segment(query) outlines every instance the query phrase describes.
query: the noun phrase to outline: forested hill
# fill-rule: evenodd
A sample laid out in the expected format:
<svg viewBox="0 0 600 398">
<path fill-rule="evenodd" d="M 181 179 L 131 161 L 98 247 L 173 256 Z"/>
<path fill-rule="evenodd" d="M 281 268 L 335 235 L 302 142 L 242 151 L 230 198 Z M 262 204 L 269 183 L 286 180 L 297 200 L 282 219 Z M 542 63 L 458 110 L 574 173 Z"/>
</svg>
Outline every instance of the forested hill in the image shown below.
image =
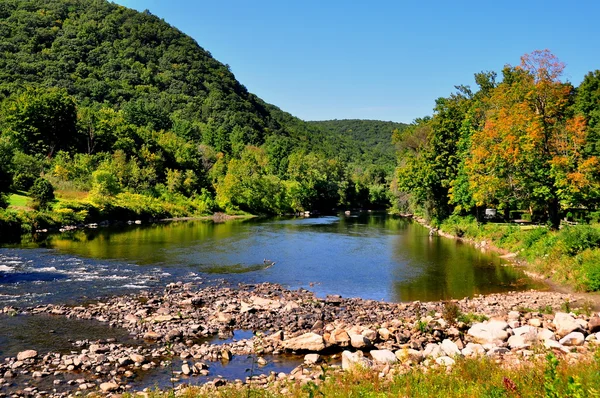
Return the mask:
<svg viewBox="0 0 600 398">
<path fill-rule="evenodd" d="M 339 136 L 341 141 L 346 145 L 347 151 L 352 157 L 349 161 L 356 162 L 360 162 L 365 165 L 372 164 L 385 167 L 388 170 L 392 170 L 396 164 L 396 154 L 394 146 L 392 144 L 392 136 L 395 131 L 401 131 L 408 127 L 407 124 L 388 121 L 349 119 L 339 120 L 318 121 L 309 121 L 311 125 L 316 126 L 333 136 Z"/>
<path fill-rule="evenodd" d="M 385 206 L 388 202 L 388 174 L 354 166 L 364 162 L 367 142 L 377 147 L 377 140 L 358 141 L 300 120 L 255 96 L 237 81 L 227 66 L 217 61 L 193 39 L 148 12 L 139 12 L 102 0 L 2 0 L 0 9 L 0 193 L 10 190 L 28 191 L 40 178 L 50 183 L 59 193 L 74 192 L 97 210 L 123 208 L 156 216 L 202 213 L 221 210 L 272 213 L 354 206 Z M 81 206 L 59 201 L 64 213 L 88 216 Z"/>
</svg>

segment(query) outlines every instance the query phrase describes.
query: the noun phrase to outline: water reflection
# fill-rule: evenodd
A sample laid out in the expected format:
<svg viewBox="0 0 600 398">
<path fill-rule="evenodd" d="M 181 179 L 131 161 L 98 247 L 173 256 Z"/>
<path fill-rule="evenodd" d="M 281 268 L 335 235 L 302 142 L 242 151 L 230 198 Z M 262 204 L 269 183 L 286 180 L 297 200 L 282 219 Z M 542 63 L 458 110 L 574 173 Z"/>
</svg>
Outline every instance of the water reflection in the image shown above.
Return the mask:
<svg viewBox="0 0 600 398">
<path fill-rule="evenodd" d="M 365 214 L 350 217 L 288 218 L 237 220 L 218 224 L 208 221 L 177 222 L 79 231 L 49 237 L 42 245 L 56 250 L 57 254 L 74 256 L 84 262 L 83 266 L 94 269 L 93 262 L 110 261 L 110 272 L 118 278 L 122 269 L 128 272 L 125 282 L 130 283 L 132 275 L 155 278 L 158 269 L 173 278 L 184 279 L 201 275 L 209 278 L 222 277 L 232 282 L 277 282 L 292 288 L 303 287 L 315 291 L 318 295 L 340 294 L 344 296 L 399 301 L 460 298 L 478 293 L 528 289 L 532 284 L 519 270 L 504 266 L 496 255 L 482 252 L 468 245 L 442 238 L 429 238 L 427 229 L 404 219 L 378 214 Z M 274 267 L 265 266 L 264 259 L 275 261 Z M 94 285 L 87 294 L 94 297 Z M 2 282 L 0 278 L 0 297 L 2 293 Z"/>
</svg>

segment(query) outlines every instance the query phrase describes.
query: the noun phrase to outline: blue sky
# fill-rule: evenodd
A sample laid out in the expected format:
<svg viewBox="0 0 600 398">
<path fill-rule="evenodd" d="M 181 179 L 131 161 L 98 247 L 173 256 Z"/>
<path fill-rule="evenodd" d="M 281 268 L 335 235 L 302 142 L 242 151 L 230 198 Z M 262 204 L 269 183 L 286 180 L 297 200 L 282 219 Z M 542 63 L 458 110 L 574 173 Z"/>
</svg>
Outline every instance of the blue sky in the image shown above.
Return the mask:
<svg viewBox="0 0 600 398">
<path fill-rule="evenodd" d="M 518 65 L 521 55 L 540 49 L 549 49 L 567 65 L 564 78 L 578 86 L 586 73 L 600 68 L 600 1 L 459 1 L 371 1 L 305 0 L 301 1 L 225 0 L 220 1 L 168 0 L 117 0 L 118 4 L 141 10 L 147 9 L 192 37 L 218 60 L 229 65 L 239 81 L 259 97 L 305 120 L 350 119 L 372 119 L 408 122 L 431 113 L 436 98 L 449 95 L 459 83 L 474 86 L 473 73 L 492 70 L 499 72 L 505 64 Z"/>
</svg>

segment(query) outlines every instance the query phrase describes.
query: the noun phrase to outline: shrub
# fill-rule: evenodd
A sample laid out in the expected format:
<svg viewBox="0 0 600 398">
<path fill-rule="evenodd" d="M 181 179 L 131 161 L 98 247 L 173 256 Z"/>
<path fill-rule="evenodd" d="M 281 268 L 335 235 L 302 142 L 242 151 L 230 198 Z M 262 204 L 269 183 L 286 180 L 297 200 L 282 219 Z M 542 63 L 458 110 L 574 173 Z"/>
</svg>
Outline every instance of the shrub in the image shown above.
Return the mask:
<svg viewBox="0 0 600 398">
<path fill-rule="evenodd" d="M 596 291 L 600 290 L 600 250 L 587 249 L 578 255 L 577 259 L 580 264 L 581 275 L 584 288 L 589 291 Z"/>
<path fill-rule="evenodd" d="M 576 226 L 570 226 L 563 228 L 560 232 L 559 237 L 565 250 L 566 254 L 573 256 L 589 248 L 600 248 L 600 228 L 596 226 L 584 225 L 578 225 Z"/>
<path fill-rule="evenodd" d="M 47 180 L 43 178 L 39 178 L 35 180 L 33 185 L 29 191 L 29 195 L 31 196 L 34 201 L 34 207 L 37 207 L 41 209 L 45 209 L 49 207 L 50 203 L 54 200 L 54 189 L 51 183 Z"/>
</svg>

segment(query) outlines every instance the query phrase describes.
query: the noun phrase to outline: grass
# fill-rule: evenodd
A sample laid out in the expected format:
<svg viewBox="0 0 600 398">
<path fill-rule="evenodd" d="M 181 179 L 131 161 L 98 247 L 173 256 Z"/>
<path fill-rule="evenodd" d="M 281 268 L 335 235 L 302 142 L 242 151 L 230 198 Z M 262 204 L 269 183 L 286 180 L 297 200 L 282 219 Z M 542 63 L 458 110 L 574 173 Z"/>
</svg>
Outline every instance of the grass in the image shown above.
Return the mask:
<svg viewBox="0 0 600 398">
<path fill-rule="evenodd" d="M 9 205 L 11 208 L 20 209 L 29 209 L 28 203 L 30 199 L 25 192 L 20 191 L 9 195 Z"/>
<path fill-rule="evenodd" d="M 291 381 L 269 387 L 265 389 L 231 384 L 216 390 L 194 387 L 179 392 L 176 396 L 188 398 L 221 397 L 241 398 L 254 397 L 384 397 L 523 397 L 600 397 L 600 357 L 598 353 L 573 365 L 569 365 L 566 358 L 558 358 L 551 354 L 540 353 L 532 362 L 509 366 L 505 366 L 490 358 L 476 359 L 459 359 L 449 371 L 444 367 L 430 368 L 426 371 L 421 368 L 414 368 L 401 375 L 397 375 L 389 379 L 379 378 L 378 372 L 366 369 L 340 373 L 327 372 L 323 382 L 300 383 Z M 149 395 L 155 398 L 172 397 L 173 391 L 155 392 Z"/>
</svg>

